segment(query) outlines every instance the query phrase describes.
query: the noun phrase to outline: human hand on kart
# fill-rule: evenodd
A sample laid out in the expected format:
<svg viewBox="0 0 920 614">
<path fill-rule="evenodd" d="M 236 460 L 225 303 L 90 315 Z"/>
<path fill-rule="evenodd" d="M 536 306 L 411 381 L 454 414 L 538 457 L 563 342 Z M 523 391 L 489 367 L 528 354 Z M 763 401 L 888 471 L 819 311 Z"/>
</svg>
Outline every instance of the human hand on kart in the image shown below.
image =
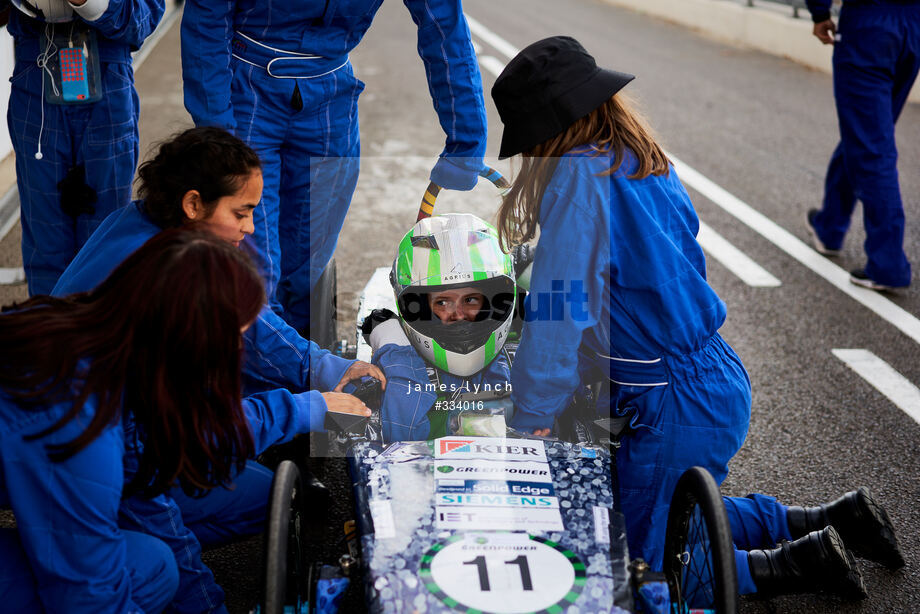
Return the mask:
<svg viewBox="0 0 920 614">
<path fill-rule="evenodd" d="M 337 413 L 358 415 L 366 417 L 370 417 L 372 413 L 370 409 L 359 399 L 353 395 L 341 392 L 327 392 L 321 394 L 326 404 L 327 411 Z"/>
<path fill-rule="evenodd" d="M 813 27 L 813 34 L 824 44 L 835 44 L 836 26 L 832 19 L 828 19 L 821 22 L 815 23 Z"/>
<path fill-rule="evenodd" d="M 476 186 L 482 171 L 486 169 L 482 157 L 449 157 L 442 155 L 438 160 L 430 174 L 430 180 L 442 188 L 453 190 L 466 191 L 471 190 Z"/>
<path fill-rule="evenodd" d="M 543 428 L 541 429 L 535 429 L 532 433 L 533 435 L 541 437 L 548 437 L 551 433 L 551 429 L 549 428 Z"/>
<path fill-rule="evenodd" d="M 375 378 L 380 381 L 382 390 L 386 390 L 386 379 L 383 371 L 374 365 L 363 361 L 357 360 L 347 369 L 342 378 L 332 391 L 341 393 L 347 383 L 354 381 L 357 383 L 363 376 L 370 376 Z"/>
</svg>

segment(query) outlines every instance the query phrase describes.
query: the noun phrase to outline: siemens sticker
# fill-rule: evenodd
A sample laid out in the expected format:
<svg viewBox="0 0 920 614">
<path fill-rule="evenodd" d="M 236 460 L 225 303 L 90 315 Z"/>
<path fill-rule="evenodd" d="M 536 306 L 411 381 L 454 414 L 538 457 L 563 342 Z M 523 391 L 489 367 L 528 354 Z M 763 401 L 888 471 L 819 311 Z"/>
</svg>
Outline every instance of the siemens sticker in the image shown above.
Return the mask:
<svg viewBox="0 0 920 614">
<path fill-rule="evenodd" d="M 433 441 L 435 458 L 474 458 L 491 460 L 514 461 L 546 461 L 546 455 L 544 443 L 538 440 L 493 438 L 489 437 L 445 437 Z"/>
<path fill-rule="evenodd" d="M 437 506 L 466 505 L 484 507 L 510 507 L 551 509 L 560 507 L 557 497 L 543 496 L 533 497 L 510 495 L 468 494 L 455 494 L 443 493 L 437 495 L 436 502 Z"/>
</svg>

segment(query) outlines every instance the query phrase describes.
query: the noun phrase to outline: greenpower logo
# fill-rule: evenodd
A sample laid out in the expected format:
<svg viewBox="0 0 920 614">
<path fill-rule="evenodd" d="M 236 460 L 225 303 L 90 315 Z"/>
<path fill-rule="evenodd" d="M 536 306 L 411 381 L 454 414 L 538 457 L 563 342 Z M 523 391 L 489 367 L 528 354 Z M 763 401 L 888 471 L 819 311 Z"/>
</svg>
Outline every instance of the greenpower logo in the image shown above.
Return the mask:
<svg viewBox="0 0 920 614">
<path fill-rule="evenodd" d="M 449 473 L 453 471 L 455 469 L 451 466 L 447 465 L 442 465 L 437 467 L 437 470 L 442 473 Z"/>
</svg>

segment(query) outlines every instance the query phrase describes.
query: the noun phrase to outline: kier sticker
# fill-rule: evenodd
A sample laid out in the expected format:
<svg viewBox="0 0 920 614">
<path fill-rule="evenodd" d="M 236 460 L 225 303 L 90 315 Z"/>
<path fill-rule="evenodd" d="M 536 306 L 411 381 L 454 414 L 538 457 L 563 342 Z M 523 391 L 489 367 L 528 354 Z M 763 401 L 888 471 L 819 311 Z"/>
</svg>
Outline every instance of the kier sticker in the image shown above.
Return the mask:
<svg viewBox="0 0 920 614">
<path fill-rule="evenodd" d="M 492 438 L 486 437 L 446 437 L 435 440 L 434 444 L 435 458 L 478 459 L 509 461 L 547 461 L 544 443 L 539 440 Z"/>
</svg>

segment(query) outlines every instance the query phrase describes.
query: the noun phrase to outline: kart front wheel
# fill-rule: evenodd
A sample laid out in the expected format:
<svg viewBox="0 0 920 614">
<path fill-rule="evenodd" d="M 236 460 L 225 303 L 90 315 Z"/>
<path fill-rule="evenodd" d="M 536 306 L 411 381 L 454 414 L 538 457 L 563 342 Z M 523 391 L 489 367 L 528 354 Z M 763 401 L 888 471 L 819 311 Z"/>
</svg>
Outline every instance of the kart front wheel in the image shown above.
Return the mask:
<svg viewBox="0 0 920 614">
<path fill-rule="evenodd" d="M 286 606 L 293 606 L 298 613 L 307 593 L 305 589 L 306 576 L 301 535 L 302 526 L 303 492 L 299 470 L 294 462 L 285 460 L 278 465 L 273 479 L 270 496 L 265 537 L 264 598 L 260 614 L 284 614 Z"/>
<path fill-rule="evenodd" d="M 672 612 L 683 614 L 692 610 L 708 611 L 717 614 L 736 614 L 738 607 L 738 595 L 734 553 L 730 528 L 722 497 L 717 484 L 709 472 L 701 467 L 691 467 L 680 477 L 671 500 L 665 538 L 664 569 L 671 595 Z"/>
</svg>

